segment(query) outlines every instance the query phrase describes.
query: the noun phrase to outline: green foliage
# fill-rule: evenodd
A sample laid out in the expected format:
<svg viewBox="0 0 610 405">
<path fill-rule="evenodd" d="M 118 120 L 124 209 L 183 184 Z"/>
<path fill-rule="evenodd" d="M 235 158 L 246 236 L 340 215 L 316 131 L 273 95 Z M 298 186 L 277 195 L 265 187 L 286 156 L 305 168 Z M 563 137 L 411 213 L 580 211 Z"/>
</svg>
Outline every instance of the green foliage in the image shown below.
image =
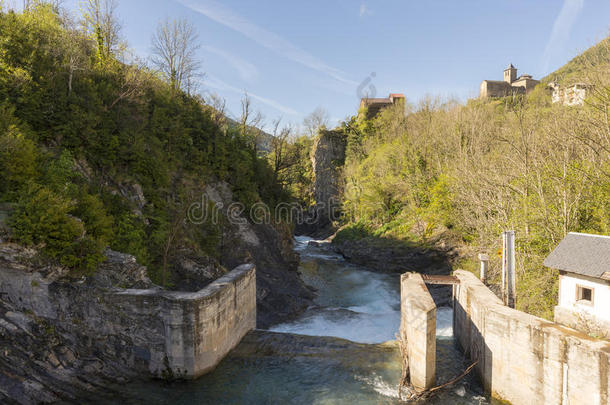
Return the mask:
<svg viewBox="0 0 610 405">
<path fill-rule="evenodd" d="M 14 218 L 15 238 L 24 243 L 43 246 L 46 255 L 78 272 L 90 272 L 101 259 L 101 252 L 106 246 L 133 254 L 163 281 L 174 253 L 185 246 L 212 252 L 218 230 L 206 228 L 198 232 L 184 225 L 185 208 L 200 195 L 203 184 L 223 180 L 230 183 L 237 199 L 249 206 L 262 200 L 272 205 L 287 199 L 287 195 L 266 160 L 258 155 L 250 143 L 237 129 L 220 129 L 216 123 L 217 114 L 199 98 L 177 92 L 147 69 L 121 63 L 112 52 L 114 38 L 103 38 L 103 43 L 91 41 L 50 7 L 41 4 L 24 13 L 0 12 L 0 101 L 0 199 L 20 204 Z M 142 213 L 130 194 L 133 183 L 140 185 L 147 203 Z M 103 51 L 103 64 L 98 58 Z M 181 181 L 187 178 L 201 181 Z"/>
<path fill-rule="evenodd" d="M 568 66 L 564 71 L 577 70 L 595 84 L 584 106 L 575 108 L 552 104 L 545 88 L 541 86 L 526 96 L 489 100 L 471 100 L 465 105 L 428 98 L 406 115 L 400 111 L 386 109 L 374 119 L 352 118 L 341 128 L 348 136 L 347 162 L 343 170 L 345 179 L 344 207 L 346 223 L 336 240 L 367 237 L 414 242 L 424 246 L 459 241 L 462 251 L 468 254 L 461 262 L 476 271 L 476 253 L 487 251 L 493 258 L 500 247 L 500 232 L 513 228 L 517 233 L 518 291 L 517 304 L 520 309 L 550 319 L 557 299 L 557 273 L 542 266 L 543 259 L 569 231 L 609 234 L 610 225 L 610 145 L 607 138 L 610 91 L 608 53 L 607 39 L 580 58 L 578 70 Z M 491 262 L 490 279 L 498 278 L 499 264 L 495 259 Z"/>
<path fill-rule="evenodd" d="M 80 190 L 77 202 L 71 214 L 83 221 L 87 234 L 106 247 L 113 236 L 113 221 L 111 217 L 107 215 L 104 205 L 96 195 L 89 194 L 84 190 Z"/>
<path fill-rule="evenodd" d="M 135 256 L 139 263 L 146 265 L 149 261 L 149 255 L 147 247 L 147 237 L 144 225 L 136 216 L 130 213 L 125 213 L 115 218 L 114 231 L 114 236 L 111 240 L 110 248 L 114 250 L 131 254 Z"/>
<path fill-rule="evenodd" d="M 23 185 L 31 178 L 36 176 L 38 172 L 38 152 L 34 143 L 30 140 L 25 138 L 21 132 L 14 125 L 10 125 L 4 133 L 0 133 L 0 171 L 2 175 L 0 178 L 0 199 L 5 199 L 10 200 L 15 198 Z"/>
<path fill-rule="evenodd" d="M 73 208 L 72 202 L 59 196 L 51 190 L 43 186 L 29 185 L 20 198 L 16 210 L 9 220 L 14 232 L 14 238 L 25 245 L 40 246 L 43 253 L 62 264 L 79 272 L 88 273 L 94 270 L 97 264 L 101 262 L 103 258 L 102 253 L 103 245 L 97 240 L 87 235 L 83 222 L 70 214 Z"/>
<path fill-rule="evenodd" d="M 339 243 L 346 241 L 350 241 L 363 239 L 364 237 L 369 236 L 371 231 L 370 227 L 363 222 L 356 222 L 348 225 L 344 227 L 339 231 L 336 234 L 333 241 Z"/>
<path fill-rule="evenodd" d="M 545 85 L 553 81 L 557 81 L 565 85 L 569 85 L 575 82 L 583 81 L 589 74 L 592 68 L 598 68 L 603 65 L 610 66 L 610 54 L 608 50 L 610 46 L 610 38 L 606 38 L 597 44 L 588 49 L 574 58 L 557 70 L 551 73 L 540 81 Z"/>
</svg>

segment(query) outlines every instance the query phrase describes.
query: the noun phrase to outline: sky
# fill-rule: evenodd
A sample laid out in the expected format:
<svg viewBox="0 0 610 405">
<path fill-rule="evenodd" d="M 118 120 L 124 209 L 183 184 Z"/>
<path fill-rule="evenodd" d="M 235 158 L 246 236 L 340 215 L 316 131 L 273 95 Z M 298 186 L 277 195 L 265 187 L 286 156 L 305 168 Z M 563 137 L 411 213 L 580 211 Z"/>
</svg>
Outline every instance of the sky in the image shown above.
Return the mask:
<svg viewBox="0 0 610 405">
<path fill-rule="evenodd" d="M 197 29 L 201 46 L 198 54 L 205 75 L 199 89 L 204 96 L 215 93 L 225 99 L 230 116 L 237 117 L 240 112 L 240 101 L 247 90 L 256 109 L 264 115 L 267 130 L 273 120 L 281 117 L 284 123 L 301 124 L 304 117 L 317 107 L 326 108 L 331 118 L 331 125 L 355 113 L 362 95 L 385 97 L 390 93 L 404 93 L 412 104 L 428 95 L 466 99 L 478 96 L 480 82 L 485 79 L 502 80 L 503 71 L 510 62 L 520 70 L 518 74 L 529 73 L 538 79 L 557 69 L 572 58 L 608 35 L 610 28 L 610 0 L 324 0 L 297 1 L 193 0 L 118 0 L 122 34 L 139 57 L 147 58 L 151 51 L 151 37 L 159 21 L 168 18 L 189 18 Z M 65 0 L 64 5 L 77 13 L 79 0 Z"/>
</svg>

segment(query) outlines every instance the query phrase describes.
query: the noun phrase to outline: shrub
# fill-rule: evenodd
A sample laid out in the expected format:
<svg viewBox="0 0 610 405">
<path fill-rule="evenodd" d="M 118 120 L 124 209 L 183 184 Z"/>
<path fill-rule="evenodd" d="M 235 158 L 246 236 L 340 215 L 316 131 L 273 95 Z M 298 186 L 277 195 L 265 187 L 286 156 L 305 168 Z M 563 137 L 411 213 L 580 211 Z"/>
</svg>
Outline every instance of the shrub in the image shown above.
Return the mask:
<svg viewBox="0 0 610 405">
<path fill-rule="evenodd" d="M 29 180 L 33 178 L 37 175 L 37 164 L 38 154 L 35 144 L 20 133 L 15 126 L 10 126 L 4 134 L 0 134 L 0 171 L 2 174 L 0 177 L 0 197 L 9 200 L 15 199 L 18 194 L 18 190 Z"/>
<path fill-rule="evenodd" d="M 102 251 L 104 247 L 100 241 L 86 235 L 84 222 L 70 214 L 73 207 L 72 202 L 56 194 L 45 186 L 30 184 L 19 200 L 15 212 L 11 215 L 10 223 L 14 231 L 14 237 L 17 241 L 26 245 L 40 247 L 43 254 L 72 270 L 74 274 L 90 274 L 103 259 Z"/>
</svg>

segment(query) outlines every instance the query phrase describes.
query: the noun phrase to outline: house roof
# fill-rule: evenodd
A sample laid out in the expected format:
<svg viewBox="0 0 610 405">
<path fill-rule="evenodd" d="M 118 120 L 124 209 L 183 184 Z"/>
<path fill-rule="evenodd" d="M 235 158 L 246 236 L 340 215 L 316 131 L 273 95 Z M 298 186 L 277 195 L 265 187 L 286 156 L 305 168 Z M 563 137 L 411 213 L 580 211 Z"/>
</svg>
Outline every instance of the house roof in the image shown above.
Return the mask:
<svg viewBox="0 0 610 405">
<path fill-rule="evenodd" d="M 487 79 L 482 81 L 488 83 L 493 84 L 504 85 L 508 87 L 512 86 L 507 82 L 503 80 L 489 80 Z"/>
<path fill-rule="evenodd" d="M 571 273 L 597 278 L 606 278 L 608 273 L 610 273 L 610 236 L 595 235 L 571 232 L 559 244 L 551 254 L 544 260 L 543 264 L 548 267 Z"/>
<path fill-rule="evenodd" d="M 363 98 L 360 100 L 366 104 L 366 105 L 379 104 L 393 104 L 393 99 L 400 98 L 405 98 L 404 94 L 400 93 L 390 93 L 389 97 L 385 98 Z"/>
<path fill-rule="evenodd" d="M 383 103 L 391 104 L 392 102 L 393 101 L 389 98 L 364 98 L 361 100 L 368 104 Z"/>
</svg>

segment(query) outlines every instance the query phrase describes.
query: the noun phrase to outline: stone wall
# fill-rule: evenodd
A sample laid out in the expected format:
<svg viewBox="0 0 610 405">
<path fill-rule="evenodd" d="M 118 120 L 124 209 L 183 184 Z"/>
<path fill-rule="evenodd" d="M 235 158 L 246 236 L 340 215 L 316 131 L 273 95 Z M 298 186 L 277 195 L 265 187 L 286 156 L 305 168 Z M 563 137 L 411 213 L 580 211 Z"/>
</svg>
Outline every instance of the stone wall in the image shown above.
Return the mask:
<svg viewBox="0 0 610 405">
<path fill-rule="evenodd" d="M 602 320 L 584 311 L 580 311 L 560 306 L 555 306 L 554 311 L 554 320 L 555 322 L 566 326 L 586 333 L 592 336 L 608 339 L 610 340 L 610 322 L 608 321 Z"/>
<path fill-rule="evenodd" d="M 411 383 L 416 390 L 421 391 L 431 388 L 435 382 L 436 342 L 436 306 L 421 275 L 417 273 L 406 273 L 401 276 L 401 327 L 400 332 L 402 341 L 406 339 Z"/>
<path fill-rule="evenodd" d="M 480 86 L 480 98 L 497 97 L 504 97 L 509 96 L 513 94 L 520 94 L 526 91 L 525 83 L 523 83 L 523 86 L 514 86 L 504 81 L 484 80 Z"/>
<path fill-rule="evenodd" d="M 561 86 L 557 83 L 552 83 L 548 86 L 552 89 L 552 103 L 561 103 L 568 106 L 574 106 L 583 105 L 586 98 L 589 86 L 582 84 L 577 84 L 566 87 Z"/>
<path fill-rule="evenodd" d="M 453 274 L 460 279 L 460 284 L 454 287 L 454 335 L 465 352 L 473 360 L 478 360 L 477 370 L 485 389 L 495 397 L 517 404 L 608 404 L 610 400 L 609 394 L 610 378 L 610 342 L 592 338 L 574 330 L 507 307 L 484 285 L 471 272 L 457 271 Z"/>
</svg>

